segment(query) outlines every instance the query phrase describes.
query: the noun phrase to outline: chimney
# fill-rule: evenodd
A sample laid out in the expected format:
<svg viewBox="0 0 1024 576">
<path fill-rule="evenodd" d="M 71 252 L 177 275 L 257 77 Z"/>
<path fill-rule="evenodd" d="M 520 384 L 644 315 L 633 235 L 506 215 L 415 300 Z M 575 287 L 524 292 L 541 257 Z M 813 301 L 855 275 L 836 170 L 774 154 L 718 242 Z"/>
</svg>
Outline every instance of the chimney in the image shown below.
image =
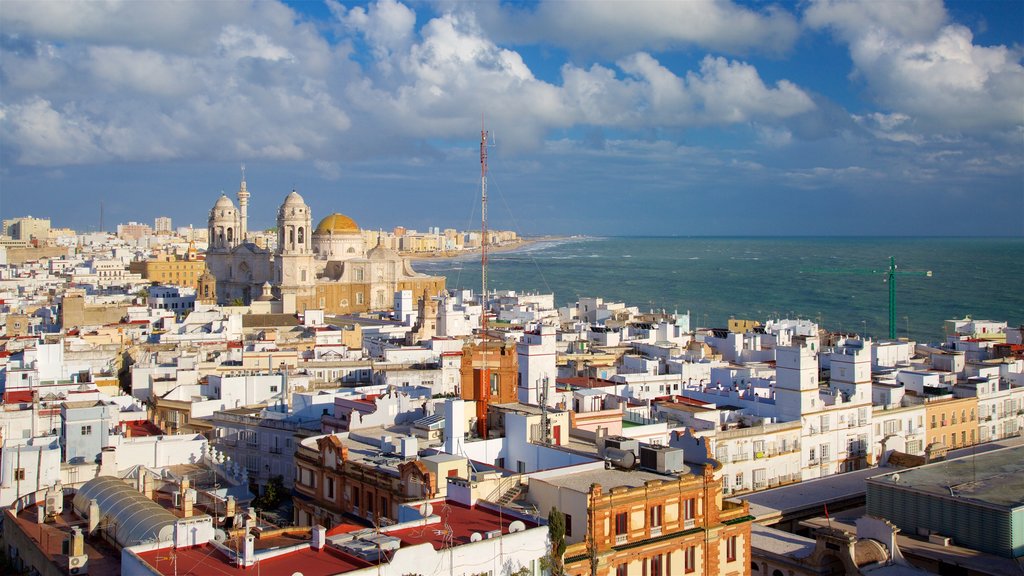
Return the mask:
<svg viewBox="0 0 1024 576">
<path fill-rule="evenodd" d="M 68 553 L 69 556 L 81 556 L 85 554 L 84 545 L 84 536 L 80 527 L 72 527 L 71 532 L 70 530 Z"/>
<path fill-rule="evenodd" d="M 88 521 L 88 531 L 90 534 L 94 533 L 98 526 L 100 518 L 100 511 L 97 499 L 92 499 L 89 504 Z"/>
<path fill-rule="evenodd" d="M 311 545 L 314 550 L 322 550 L 326 542 L 326 528 L 319 524 L 312 527 L 311 532 L 312 541 Z"/>
<path fill-rule="evenodd" d="M 180 491 L 180 499 L 181 509 L 183 517 L 192 517 L 192 500 L 190 497 L 190 483 L 187 477 L 181 479 L 179 491 Z"/>
<path fill-rule="evenodd" d="M 255 564 L 254 542 L 255 538 L 251 533 L 246 532 L 241 558 L 241 564 L 244 568 Z"/>
<path fill-rule="evenodd" d="M 153 499 L 153 480 L 151 475 L 148 471 L 143 468 L 140 473 L 143 475 L 143 495 L 147 498 L 151 500 Z"/>
<path fill-rule="evenodd" d="M 236 513 L 236 501 L 234 496 L 228 496 L 226 501 L 226 505 L 225 518 L 233 518 Z"/>
</svg>

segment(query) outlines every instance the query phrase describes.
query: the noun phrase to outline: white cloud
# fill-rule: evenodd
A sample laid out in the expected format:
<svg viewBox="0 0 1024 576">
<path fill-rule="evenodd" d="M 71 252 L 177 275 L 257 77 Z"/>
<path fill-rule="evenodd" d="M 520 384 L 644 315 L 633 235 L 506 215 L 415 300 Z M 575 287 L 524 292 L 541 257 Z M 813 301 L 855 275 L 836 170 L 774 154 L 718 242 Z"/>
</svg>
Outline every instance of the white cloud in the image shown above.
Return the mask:
<svg viewBox="0 0 1024 576">
<path fill-rule="evenodd" d="M 758 50 L 777 53 L 787 51 L 796 40 L 799 31 L 795 17 L 774 5 L 757 12 L 729 1 L 707 0 L 642 0 L 630 2 L 544 0 L 534 7 L 520 9 L 514 4 L 472 5 L 480 14 L 487 30 L 497 38 L 514 42 L 542 43 L 614 57 L 641 51 L 659 51 L 695 46 L 709 50 L 742 53 Z"/>
<path fill-rule="evenodd" d="M 1005 131 L 1016 132 L 1024 122 L 1020 98 L 1024 91 L 1024 68 L 1020 63 L 1022 52 L 1002 46 L 980 46 L 975 44 L 971 30 L 957 24 L 946 24 L 946 12 L 939 2 L 883 2 L 853 3 L 835 0 L 824 0 L 811 4 L 805 14 L 805 22 L 814 27 L 829 27 L 849 46 L 857 77 L 862 78 L 873 98 L 890 112 L 908 117 L 918 131 L 926 133 L 962 133 L 983 135 Z"/>
<path fill-rule="evenodd" d="M 337 0 L 327 0 L 332 13 L 349 29 L 361 34 L 365 37 L 370 46 L 378 66 L 385 75 L 392 73 L 392 57 L 405 51 L 414 40 L 416 15 L 412 9 L 394 0 L 382 0 L 367 7 L 354 7 L 347 11 Z"/>
</svg>

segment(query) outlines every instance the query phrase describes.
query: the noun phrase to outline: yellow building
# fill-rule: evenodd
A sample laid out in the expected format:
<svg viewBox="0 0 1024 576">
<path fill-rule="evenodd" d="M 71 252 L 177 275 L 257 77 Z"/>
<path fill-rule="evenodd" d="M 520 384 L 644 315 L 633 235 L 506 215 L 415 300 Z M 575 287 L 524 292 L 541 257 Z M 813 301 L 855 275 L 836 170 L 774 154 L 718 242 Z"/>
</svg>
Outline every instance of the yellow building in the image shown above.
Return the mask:
<svg viewBox="0 0 1024 576">
<path fill-rule="evenodd" d="M 978 403 L 976 397 L 962 398 L 955 398 L 948 396 L 926 400 L 925 411 L 926 436 L 928 445 L 941 445 L 948 449 L 959 448 L 977 443 L 978 439 L 978 424 L 977 413 Z"/>
<path fill-rule="evenodd" d="M 194 246 L 190 245 L 189 249 L 184 258 L 173 255 L 161 255 L 154 259 L 130 263 L 130 272 L 141 274 L 144 279 L 161 284 L 173 285 L 193 288 L 198 287 L 200 278 L 205 269 L 205 261 L 199 259 L 195 251 Z"/>
</svg>

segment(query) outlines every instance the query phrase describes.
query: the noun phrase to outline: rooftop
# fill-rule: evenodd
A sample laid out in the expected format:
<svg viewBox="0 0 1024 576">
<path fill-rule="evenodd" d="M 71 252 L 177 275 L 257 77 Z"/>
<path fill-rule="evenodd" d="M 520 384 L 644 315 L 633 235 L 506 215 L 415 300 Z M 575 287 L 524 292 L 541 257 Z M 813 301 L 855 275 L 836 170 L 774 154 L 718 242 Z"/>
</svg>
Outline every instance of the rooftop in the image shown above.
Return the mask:
<svg viewBox="0 0 1024 576">
<path fill-rule="evenodd" d="M 602 490 L 606 491 L 614 487 L 624 486 L 631 487 L 643 487 L 646 481 L 654 480 L 673 481 L 675 476 L 640 470 L 627 471 L 615 469 L 603 469 L 578 472 L 561 476 L 546 478 L 543 481 L 558 487 L 570 489 L 585 493 L 589 492 L 591 485 L 596 483 L 602 485 Z"/>
<path fill-rule="evenodd" d="M 471 538 L 474 533 L 484 534 L 490 531 L 500 529 L 502 534 L 508 534 L 510 524 L 518 519 L 510 515 L 502 515 L 495 511 L 479 506 L 469 507 L 449 501 L 434 504 L 434 515 L 441 517 L 441 522 L 437 524 L 407 528 L 390 531 L 386 534 L 401 538 L 403 547 L 424 543 L 430 543 L 436 551 L 444 548 L 447 538 L 454 545 L 467 544 L 471 542 Z M 529 528 L 537 526 L 534 522 L 521 521 Z"/>
<path fill-rule="evenodd" d="M 67 557 L 62 551 L 62 546 L 73 526 L 81 526 L 84 532 L 86 523 L 77 517 L 72 510 L 72 496 L 65 496 L 63 512 L 51 522 L 40 524 L 37 521 L 40 510 L 39 506 L 30 506 L 16 515 L 9 509 L 4 512 L 10 514 L 15 520 L 17 528 L 27 536 L 53 564 L 67 568 Z M 88 566 L 94 574 L 119 574 L 121 568 L 120 553 L 102 538 L 85 536 L 85 551 L 88 557 Z"/>
<path fill-rule="evenodd" d="M 797 535 L 755 523 L 751 523 L 751 547 L 757 549 L 780 555 L 790 556 L 796 558 L 803 558 L 809 556 L 814 550 L 816 543 L 815 539 Z"/>
<path fill-rule="evenodd" d="M 169 576 L 192 574 L 220 574 L 246 576 L 253 574 L 280 574 L 285 575 L 299 572 L 306 576 L 330 576 L 369 566 L 366 562 L 325 547 L 321 552 L 307 547 L 273 558 L 260 561 L 256 566 L 245 568 L 237 566 L 222 553 L 209 544 L 197 547 L 177 550 L 173 552 L 163 549 L 140 553 L 139 557 L 155 569 L 157 573 Z"/>
<path fill-rule="evenodd" d="M 871 484 L 892 485 L 919 492 L 1010 509 L 1024 507 L 1024 446 L 1015 446 L 974 455 L 968 455 L 907 470 L 881 475 L 871 479 Z"/>
</svg>

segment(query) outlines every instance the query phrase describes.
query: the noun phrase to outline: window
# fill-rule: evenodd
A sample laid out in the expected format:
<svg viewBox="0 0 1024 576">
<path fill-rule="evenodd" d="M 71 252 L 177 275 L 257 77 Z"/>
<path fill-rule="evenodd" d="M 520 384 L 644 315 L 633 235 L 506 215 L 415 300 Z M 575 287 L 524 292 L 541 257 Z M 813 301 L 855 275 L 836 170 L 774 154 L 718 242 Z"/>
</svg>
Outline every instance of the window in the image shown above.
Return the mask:
<svg viewBox="0 0 1024 576">
<path fill-rule="evenodd" d="M 628 516 L 626 512 L 616 514 L 615 521 L 615 531 L 616 535 L 625 535 L 628 531 Z"/>
<path fill-rule="evenodd" d="M 951 424 L 953 425 L 957 424 L 957 416 L 955 410 L 951 412 Z"/>
<path fill-rule="evenodd" d="M 493 395 L 499 395 L 500 385 L 500 378 L 498 373 L 492 373 L 490 377 L 490 393 Z"/>
<path fill-rule="evenodd" d="M 568 537 L 572 537 L 572 516 L 569 514 L 564 514 L 565 520 L 565 527 L 564 536 Z"/>
<path fill-rule="evenodd" d="M 14 470 L 14 480 L 19 481 L 25 481 L 25 468 L 18 468 Z"/>
<path fill-rule="evenodd" d="M 616 576 L 628 576 L 628 564 L 624 563 L 620 564 L 616 567 Z"/>
<path fill-rule="evenodd" d="M 650 561 L 650 576 L 663 576 L 663 556 L 659 554 L 652 557 Z"/>
<path fill-rule="evenodd" d="M 684 501 L 684 512 L 683 516 L 684 520 L 692 521 L 695 517 L 696 513 L 696 498 L 689 498 Z M 739 480 L 736 485 L 741 485 L 742 474 L 737 474 L 737 479 Z"/>
<path fill-rule="evenodd" d="M 271 385 L 270 388 L 270 392 L 278 392 L 278 386 L 276 385 Z"/>
<path fill-rule="evenodd" d="M 830 454 L 829 450 L 830 446 L 827 444 L 822 444 L 820 447 L 821 458 L 823 462 L 827 462 L 830 458 Z"/>
<path fill-rule="evenodd" d="M 330 500 L 334 500 L 335 496 L 335 482 L 333 478 L 327 478 L 326 484 L 327 498 Z"/>
<path fill-rule="evenodd" d="M 692 573 L 696 571 L 696 546 L 689 546 L 684 552 L 684 573 Z"/>
<path fill-rule="evenodd" d="M 734 535 L 727 538 L 726 543 L 726 557 L 728 562 L 732 562 L 736 560 L 737 556 L 738 536 Z"/>
<path fill-rule="evenodd" d="M 356 292 L 356 304 L 361 306 L 364 302 L 363 292 L 358 292 L 357 294 Z"/>
<path fill-rule="evenodd" d="M 809 449 L 809 460 L 811 463 L 815 463 L 817 459 L 816 458 L 816 449 L 812 447 L 810 448 Z"/>
<path fill-rule="evenodd" d="M 87 436 L 92 434 L 92 426 L 90 425 L 84 425 L 86 426 L 81 426 L 81 435 L 83 436 Z"/>
<path fill-rule="evenodd" d="M 653 528 L 660 528 L 662 524 L 662 505 L 658 505 L 650 508 L 650 526 Z"/>
<path fill-rule="evenodd" d="M 937 422 L 936 415 L 933 414 L 931 418 L 931 428 L 935 429 L 937 425 L 936 422 Z"/>
</svg>

